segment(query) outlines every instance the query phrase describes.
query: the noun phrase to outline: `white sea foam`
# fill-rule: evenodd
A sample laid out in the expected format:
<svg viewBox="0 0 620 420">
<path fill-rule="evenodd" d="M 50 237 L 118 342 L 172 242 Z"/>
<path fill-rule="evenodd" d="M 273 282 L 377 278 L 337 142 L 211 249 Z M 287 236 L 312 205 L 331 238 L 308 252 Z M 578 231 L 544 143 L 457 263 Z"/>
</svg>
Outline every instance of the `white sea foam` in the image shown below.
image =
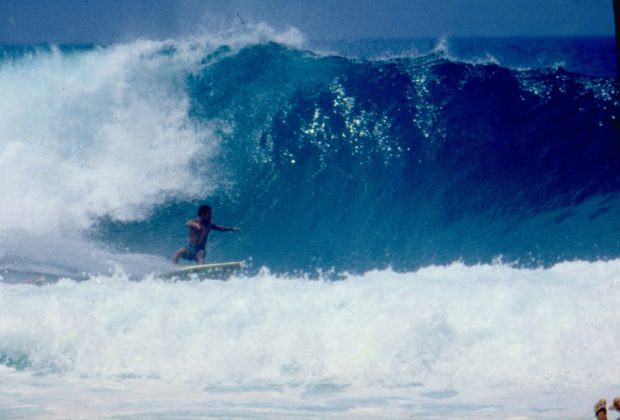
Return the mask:
<svg viewBox="0 0 620 420">
<path fill-rule="evenodd" d="M 201 153 L 209 153 L 214 143 L 207 141 L 208 133 L 197 130 L 187 118 L 188 101 L 183 86 L 183 77 L 189 69 L 182 60 L 157 53 L 161 45 L 147 41 L 68 55 L 55 51 L 27 57 L 0 67 L 0 88 L 4 94 L 0 106 L 0 186 L 4 204 L 0 209 L 0 232 L 9 229 L 22 229 L 29 232 L 54 231 L 64 227 L 72 227 L 77 230 L 88 227 L 96 217 L 107 215 L 120 220 L 138 219 L 145 216 L 153 204 L 172 194 L 196 194 L 204 192 L 204 187 L 192 181 L 190 163 Z"/>
<path fill-rule="evenodd" d="M 75 279 L 84 279 L 93 274 L 112 274 L 117 268 L 122 266 L 125 274 L 134 279 L 154 270 L 165 271 L 172 269 L 169 259 L 158 256 L 127 252 L 119 252 L 103 248 L 81 238 L 69 236 L 65 237 L 54 234 L 33 234 L 15 230 L 0 233 L 0 268 L 0 282 L 13 283 L 36 278 L 42 273 L 51 279 L 62 277 L 71 277 Z"/>
<path fill-rule="evenodd" d="M 590 406 L 592 391 L 618 387 L 617 335 L 620 319 L 615 308 L 620 297 L 620 260 L 604 262 L 569 262 L 546 269 L 517 269 L 502 265 L 428 267 L 413 273 L 375 271 L 336 282 L 278 278 L 267 273 L 251 278 L 235 278 L 228 282 L 164 283 L 151 278 L 131 283 L 122 272 L 77 283 L 68 279 L 45 287 L 0 285 L 0 361 L 26 373 L 48 373 L 48 382 L 61 384 L 65 381 L 113 381 L 126 388 L 133 377 L 148 381 L 157 389 L 163 384 L 199 392 L 232 392 L 252 399 L 252 389 L 290 399 L 301 388 L 304 393 L 356 398 L 360 395 L 398 395 L 398 410 L 413 410 L 419 398 L 430 404 L 487 404 L 489 395 L 536 392 L 535 402 L 521 408 L 522 413 L 553 408 L 577 413 L 575 400 L 562 409 L 557 403 L 558 394 L 576 396 L 579 403 Z M 11 370 L 0 373 L 5 388 Z"/>
<path fill-rule="evenodd" d="M 217 152 L 217 137 L 204 122 L 199 125 L 188 117 L 189 101 L 185 77 L 201 68 L 200 60 L 214 48 L 223 45 L 239 48 L 248 44 L 271 41 L 297 45 L 303 42 L 303 37 L 293 28 L 281 34 L 264 25 L 254 25 L 220 34 L 204 35 L 184 41 L 157 41 L 139 40 L 131 43 L 72 53 L 63 53 L 55 48 L 0 63 L 0 188 L 3 204 L 0 208 L 0 232 L 17 228 L 29 232 L 80 230 L 89 227 L 98 217 L 107 216 L 119 220 L 138 220 L 146 217 L 155 205 L 171 197 L 203 197 L 217 185 L 217 175 L 203 169 Z M 195 182 L 195 166 L 202 166 L 201 182 Z"/>
</svg>

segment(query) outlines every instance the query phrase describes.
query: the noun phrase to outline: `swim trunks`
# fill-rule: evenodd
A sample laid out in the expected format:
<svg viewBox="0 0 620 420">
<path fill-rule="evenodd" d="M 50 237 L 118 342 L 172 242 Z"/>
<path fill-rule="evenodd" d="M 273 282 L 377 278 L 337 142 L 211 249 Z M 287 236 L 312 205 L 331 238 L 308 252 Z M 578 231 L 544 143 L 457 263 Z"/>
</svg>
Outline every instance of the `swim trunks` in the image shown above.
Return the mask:
<svg viewBox="0 0 620 420">
<path fill-rule="evenodd" d="M 183 254 L 182 258 L 186 260 L 195 261 L 198 253 L 205 250 L 205 248 L 200 248 L 193 245 L 187 245 L 185 248 L 187 249 L 187 253 Z"/>
</svg>

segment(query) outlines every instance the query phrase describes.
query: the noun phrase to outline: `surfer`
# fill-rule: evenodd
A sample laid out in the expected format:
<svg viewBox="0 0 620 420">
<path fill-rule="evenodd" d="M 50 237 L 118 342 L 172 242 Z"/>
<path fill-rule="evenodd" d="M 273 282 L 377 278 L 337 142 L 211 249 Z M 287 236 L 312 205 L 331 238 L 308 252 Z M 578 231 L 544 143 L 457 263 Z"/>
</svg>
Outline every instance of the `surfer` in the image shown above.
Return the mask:
<svg viewBox="0 0 620 420">
<path fill-rule="evenodd" d="M 223 232 L 230 231 L 239 231 L 240 227 L 224 227 L 211 223 L 212 208 L 206 205 L 201 205 L 198 210 L 198 218 L 185 222 L 188 229 L 188 245 L 179 249 L 175 254 L 173 258 L 173 263 L 177 265 L 180 258 L 203 264 L 206 251 L 206 244 L 208 235 L 211 230 L 215 230 Z"/>
</svg>

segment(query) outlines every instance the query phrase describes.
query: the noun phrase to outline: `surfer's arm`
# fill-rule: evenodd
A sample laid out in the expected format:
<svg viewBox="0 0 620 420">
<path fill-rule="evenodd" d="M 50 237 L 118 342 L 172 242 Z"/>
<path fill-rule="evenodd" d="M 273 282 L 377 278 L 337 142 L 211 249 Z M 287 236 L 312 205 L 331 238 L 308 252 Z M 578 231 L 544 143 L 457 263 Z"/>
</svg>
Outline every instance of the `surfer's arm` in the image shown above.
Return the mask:
<svg viewBox="0 0 620 420">
<path fill-rule="evenodd" d="M 226 227 L 213 224 L 211 224 L 211 229 L 223 232 L 232 231 L 238 231 L 241 229 L 238 227 Z"/>
</svg>

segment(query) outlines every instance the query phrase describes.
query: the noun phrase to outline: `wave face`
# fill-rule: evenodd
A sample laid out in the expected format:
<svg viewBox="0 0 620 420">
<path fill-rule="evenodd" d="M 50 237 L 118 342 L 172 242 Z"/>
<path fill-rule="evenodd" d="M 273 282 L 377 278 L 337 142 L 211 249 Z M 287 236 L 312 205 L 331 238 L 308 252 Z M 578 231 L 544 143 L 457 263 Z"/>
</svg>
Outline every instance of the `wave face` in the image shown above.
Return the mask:
<svg viewBox="0 0 620 420">
<path fill-rule="evenodd" d="M 435 56 L 374 62 L 345 60 L 338 57 L 317 57 L 273 44 L 251 47 L 211 64 L 189 80 L 195 119 L 235 121 L 233 132 L 223 137 L 223 163 L 234 175 L 238 208 L 229 218 L 242 221 L 250 236 L 247 252 L 272 266 L 312 266 L 366 269 L 389 264 L 402 268 L 455 260 L 487 260 L 501 254 L 512 260 L 532 258 L 546 262 L 561 258 L 589 258 L 618 253 L 617 235 L 604 234 L 618 217 L 615 201 L 620 179 L 618 133 L 615 119 L 618 109 L 611 82 L 567 73 L 560 69 L 516 71 L 493 65 L 464 64 Z"/>
<path fill-rule="evenodd" d="M 570 72 L 560 67 L 513 69 L 492 61 L 465 61 L 452 58 L 444 45 L 425 55 L 368 60 L 317 54 L 282 43 L 266 42 L 259 38 L 237 42 L 146 42 L 110 47 L 4 49 L 0 82 L 6 93 L 0 125 L 3 196 L 9 204 L 1 208 L 2 230 L 8 243 L 36 241 L 41 232 L 93 238 L 112 250 L 168 256 L 185 241 L 183 224 L 203 200 L 213 205 L 216 223 L 242 226 L 242 233 L 213 236 L 208 256 L 212 259 L 247 259 L 278 272 L 329 270 L 358 272 L 390 266 L 400 271 L 455 261 L 488 262 L 498 258 L 522 264 L 551 264 L 561 260 L 613 258 L 620 252 L 617 232 L 620 162 L 617 89 L 612 79 Z M 43 213 L 31 219 L 22 215 Z"/>
</svg>

